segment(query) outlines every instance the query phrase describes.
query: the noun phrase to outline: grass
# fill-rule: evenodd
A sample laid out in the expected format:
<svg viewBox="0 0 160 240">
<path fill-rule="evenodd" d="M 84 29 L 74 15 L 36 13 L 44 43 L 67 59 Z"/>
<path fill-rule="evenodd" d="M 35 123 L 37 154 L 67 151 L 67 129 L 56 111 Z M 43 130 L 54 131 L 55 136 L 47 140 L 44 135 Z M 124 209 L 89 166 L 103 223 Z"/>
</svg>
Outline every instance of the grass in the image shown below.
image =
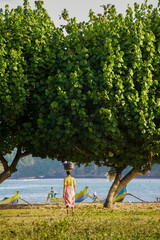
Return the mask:
<svg viewBox="0 0 160 240">
<path fill-rule="evenodd" d="M 75 211 L 75 215 L 67 217 L 64 205 L 58 205 L 53 207 L 41 206 L 31 208 L 0 209 L 0 240 L 8 240 L 12 239 L 23 240 L 28 240 L 32 239 L 39 240 L 50 239 L 48 240 L 65 239 L 73 239 L 79 240 L 88 239 L 95 239 L 99 240 L 103 239 L 112 240 L 160 240 L 160 203 L 156 203 L 152 206 L 148 205 L 148 207 L 143 208 L 143 205 L 128 205 L 124 203 L 113 208 L 112 210 L 104 209 L 101 204 L 82 204 L 76 205 Z"/>
</svg>

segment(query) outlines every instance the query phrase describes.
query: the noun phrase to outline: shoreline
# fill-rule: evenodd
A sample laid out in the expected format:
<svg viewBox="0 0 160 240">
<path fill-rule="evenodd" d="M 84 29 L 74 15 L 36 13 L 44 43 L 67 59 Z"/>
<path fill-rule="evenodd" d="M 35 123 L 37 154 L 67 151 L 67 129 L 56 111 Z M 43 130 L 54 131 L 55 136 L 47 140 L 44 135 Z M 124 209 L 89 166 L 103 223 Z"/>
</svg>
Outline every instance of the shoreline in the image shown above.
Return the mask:
<svg viewBox="0 0 160 240">
<path fill-rule="evenodd" d="M 156 209 L 160 209 L 160 202 L 120 202 L 121 203 L 117 203 L 113 204 L 113 206 L 112 210 L 134 210 Z M 65 204 L 63 203 L 56 203 L 52 204 L 46 203 L 48 204 L 42 203 L 35 203 L 31 204 L 12 204 L 0 205 L 0 210 L 11 209 L 60 209 L 60 210 L 64 208 L 65 210 Z M 102 208 L 107 210 L 111 210 L 111 209 L 104 208 L 102 203 L 75 203 L 75 209 L 77 208 L 81 208 L 92 207 L 97 209 Z"/>
<path fill-rule="evenodd" d="M 40 176 L 38 177 L 23 177 L 17 178 L 11 177 L 6 180 L 16 180 L 31 179 L 65 179 L 62 177 L 48 177 Z M 160 176 L 138 176 L 133 179 L 160 179 Z M 81 176 L 83 177 L 76 177 L 76 179 L 86 179 L 84 178 L 89 179 L 108 179 L 105 177 L 100 177 L 96 176 L 94 177 L 88 176 L 90 177 Z"/>
</svg>

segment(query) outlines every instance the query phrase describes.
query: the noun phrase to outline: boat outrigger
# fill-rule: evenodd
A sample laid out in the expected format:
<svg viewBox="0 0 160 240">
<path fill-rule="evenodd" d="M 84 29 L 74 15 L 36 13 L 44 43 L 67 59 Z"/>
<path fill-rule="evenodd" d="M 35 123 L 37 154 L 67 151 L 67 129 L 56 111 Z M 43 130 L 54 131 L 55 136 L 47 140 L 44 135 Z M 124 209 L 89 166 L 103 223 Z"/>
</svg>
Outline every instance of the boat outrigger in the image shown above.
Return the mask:
<svg viewBox="0 0 160 240">
<path fill-rule="evenodd" d="M 117 195 L 115 198 L 114 203 L 117 202 L 122 202 L 127 194 L 127 192 L 126 185 Z M 96 191 L 95 193 L 94 191 L 93 196 L 92 198 L 89 194 L 87 194 L 93 201 L 93 202 L 97 203 L 96 202 L 104 203 L 106 199 L 102 198 L 98 198 L 96 195 Z"/>
<path fill-rule="evenodd" d="M 105 201 L 105 199 L 104 198 L 100 198 L 96 196 L 96 192 L 93 193 L 93 197 L 92 195 L 91 197 L 87 191 L 88 189 L 87 185 L 84 189 L 75 195 L 75 202 L 78 203 L 83 202 L 87 197 L 91 198 L 93 203 L 104 203 Z M 10 197 L 7 197 L 2 200 L 0 200 L 0 205 L 11 204 L 17 204 L 19 199 L 25 202 L 31 206 L 33 205 L 31 204 L 22 198 L 18 196 L 19 192 L 20 191 L 16 191 L 15 195 Z M 55 191 L 54 188 L 51 188 L 51 190 L 48 194 L 48 196 L 46 202 L 47 204 L 49 200 L 51 204 L 52 203 L 60 203 L 64 202 L 64 199 L 62 198 L 58 198 L 56 195 L 59 193 Z M 145 202 L 145 201 L 133 195 L 134 194 L 127 193 L 127 190 L 126 185 L 117 195 L 114 201 L 114 203 L 117 202 L 122 202 L 127 194 L 139 200 L 140 201 Z M 156 202 L 158 202 L 160 201 L 160 197 L 157 197 L 156 200 Z"/>
<path fill-rule="evenodd" d="M 127 194 L 127 192 L 126 185 L 117 195 L 114 201 L 115 202 L 122 202 Z"/>
<path fill-rule="evenodd" d="M 15 195 L 10 197 L 6 197 L 2 200 L 0 201 L 0 205 L 11 204 L 13 204 L 18 203 L 19 195 L 18 197 L 19 191 L 16 191 Z"/>
<path fill-rule="evenodd" d="M 11 204 L 17 204 L 19 199 L 25 202 L 30 205 L 31 205 L 31 204 L 22 198 L 18 196 L 19 192 L 20 191 L 16 191 L 15 195 L 10 197 L 6 197 L 2 200 L 0 200 L 0 205 Z"/>
<path fill-rule="evenodd" d="M 49 199 L 50 201 L 50 203 L 57 203 L 64 202 L 64 199 L 63 198 L 59 198 L 55 195 L 59 194 L 59 193 L 55 191 L 53 187 L 52 186 L 50 193 L 49 191 L 48 196 L 46 202 L 47 203 Z M 88 187 L 85 187 L 83 191 L 80 192 L 75 195 L 75 202 L 81 202 L 83 201 L 88 197 L 87 192 Z"/>
<path fill-rule="evenodd" d="M 75 195 L 75 202 L 81 202 L 85 200 L 88 196 L 87 189 L 88 191 L 88 187 L 86 186 L 83 191 L 80 192 Z"/>
<path fill-rule="evenodd" d="M 94 203 L 98 202 L 102 202 L 101 203 L 105 202 L 105 199 L 101 198 L 99 198 L 96 196 L 96 192 L 95 191 L 92 198 L 87 191 L 88 189 L 87 185 L 83 190 L 75 195 L 75 202 L 78 203 L 83 201 L 88 197 L 92 199 Z M 62 198 L 58 198 L 56 195 L 59 193 L 55 191 L 54 188 L 51 188 L 51 190 L 48 194 L 48 196 L 46 202 L 47 203 L 49 199 L 50 201 L 50 203 L 57 203 L 64 202 L 64 199 Z M 125 198 L 127 191 L 125 186 L 118 194 L 115 199 L 114 202 L 119 202 L 123 201 L 124 197 Z"/>
</svg>

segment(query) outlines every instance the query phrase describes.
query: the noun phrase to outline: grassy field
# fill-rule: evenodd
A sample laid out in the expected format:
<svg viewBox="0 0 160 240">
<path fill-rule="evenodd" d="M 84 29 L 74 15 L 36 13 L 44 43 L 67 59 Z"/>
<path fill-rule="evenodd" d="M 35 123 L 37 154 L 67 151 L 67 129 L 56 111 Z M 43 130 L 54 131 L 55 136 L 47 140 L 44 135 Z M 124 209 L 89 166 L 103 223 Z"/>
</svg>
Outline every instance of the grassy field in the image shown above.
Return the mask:
<svg viewBox="0 0 160 240">
<path fill-rule="evenodd" d="M 70 211 L 70 215 L 67 218 L 65 206 L 63 204 L 55 205 L 33 205 L 31 209 L 28 205 L 4 206 L 0 206 L 0 240 L 12 240 L 16 239 L 21 240 L 27 240 L 31 239 L 40 240 L 47 239 L 52 240 L 61 239 L 95 239 L 99 240 L 103 239 L 110 240 L 160 240 L 160 203 L 117 203 L 112 210 L 104 209 L 102 204 L 87 204 L 76 204 L 75 209 L 75 214 L 73 217 Z"/>
</svg>

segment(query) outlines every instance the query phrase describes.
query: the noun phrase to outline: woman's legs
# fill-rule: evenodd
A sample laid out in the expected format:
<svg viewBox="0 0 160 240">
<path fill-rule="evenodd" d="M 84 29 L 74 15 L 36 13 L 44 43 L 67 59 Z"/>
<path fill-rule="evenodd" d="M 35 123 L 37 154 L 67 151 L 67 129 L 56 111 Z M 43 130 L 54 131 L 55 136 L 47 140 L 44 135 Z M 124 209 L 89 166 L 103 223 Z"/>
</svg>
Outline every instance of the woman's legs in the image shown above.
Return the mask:
<svg viewBox="0 0 160 240">
<path fill-rule="evenodd" d="M 74 207 L 72 207 L 72 215 L 74 215 Z"/>
<path fill-rule="evenodd" d="M 66 206 L 67 211 L 67 215 L 69 215 L 69 206 Z"/>
<path fill-rule="evenodd" d="M 69 215 L 69 206 L 66 206 L 67 211 L 67 215 Z M 72 211 L 72 215 L 74 215 L 74 207 L 71 207 Z"/>
</svg>

